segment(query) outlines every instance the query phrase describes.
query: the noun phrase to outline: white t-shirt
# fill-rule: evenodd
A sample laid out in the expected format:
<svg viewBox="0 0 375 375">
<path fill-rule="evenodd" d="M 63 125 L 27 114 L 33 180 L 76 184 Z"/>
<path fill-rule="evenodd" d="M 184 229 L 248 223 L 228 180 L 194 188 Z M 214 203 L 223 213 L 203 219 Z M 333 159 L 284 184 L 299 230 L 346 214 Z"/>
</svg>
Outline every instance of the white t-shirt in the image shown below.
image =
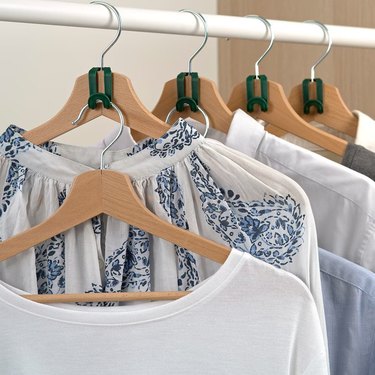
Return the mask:
<svg viewBox="0 0 375 375">
<path fill-rule="evenodd" d="M 6 375 L 111 375 L 116 374 L 139 375 L 191 374 L 214 375 L 220 374 L 241 375 L 249 374 L 274 375 L 327 375 L 327 364 L 324 345 L 317 311 L 311 295 L 305 285 L 290 273 L 275 268 L 245 253 L 233 250 L 227 260 L 214 275 L 198 286 L 187 296 L 172 302 L 148 302 L 136 305 L 101 308 L 96 307 L 65 305 L 43 305 L 21 298 L 12 288 L 0 282 L 0 373 Z"/>
</svg>

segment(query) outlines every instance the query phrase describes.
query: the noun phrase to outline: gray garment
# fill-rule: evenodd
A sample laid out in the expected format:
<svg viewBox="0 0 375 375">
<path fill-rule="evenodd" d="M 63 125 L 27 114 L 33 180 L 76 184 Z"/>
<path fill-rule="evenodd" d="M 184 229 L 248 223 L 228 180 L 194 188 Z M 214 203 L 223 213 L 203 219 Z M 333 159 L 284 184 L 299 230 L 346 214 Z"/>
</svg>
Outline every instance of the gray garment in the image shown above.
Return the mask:
<svg viewBox="0 0 375 375">
<path fill-rule="evenodd" d="M 321 249 L 319 253 L 323 296 L 327 330 L 331 375 L 370 375 L 375 374 L 375 274 L 370 271 L 343 258 Z"/>
<path fill-rule="evenodd" d="M 369 150 L 362 146 L 354 144 L 349 143 L 347 147 L 341 164 L 360 173 L 369 177 L 375 181 L 375 153 Z"/>
</svg>

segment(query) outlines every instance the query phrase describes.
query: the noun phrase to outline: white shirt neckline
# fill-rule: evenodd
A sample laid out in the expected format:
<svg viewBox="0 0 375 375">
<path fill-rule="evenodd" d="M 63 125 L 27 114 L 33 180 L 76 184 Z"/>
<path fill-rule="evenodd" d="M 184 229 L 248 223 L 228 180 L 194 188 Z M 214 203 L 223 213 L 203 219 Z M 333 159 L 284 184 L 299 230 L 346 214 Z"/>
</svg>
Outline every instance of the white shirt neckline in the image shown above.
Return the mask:
<svg viewBox="0 0 375 375">
<path fill-rule="evenodd" d="M 91 306 L 80 306 L 80 310 L 70 309 L 71 305 L 67 304 L 61 304 L 62 307 L 34 302 L 24 298 L 12 291 L 16 289 L 1 281 L 0 282 L 0 303 L 4 303 L 11 306 L 24 313 L 33 315 L 52 320 L 62 321 L 68 323 L 83 325 L 128 325 L 140 324 L 167 318 L 180 313 L 200 303 L 214 295 L 226 285 L 235 275 L 237 270 L 246 259 L 251 259 L 250 255 L 237 250 L 232 250 L 225 262 L 216 273 L 194 288 L 188 295 L 173 301 L 162 304 L 143 303 L 139 309 L 130 308 L 127 312 L 125 306 L 114 307 L 109 310 L 106 308 L 100 313 L 96 308 L 93 312 Z"/>
</svg>

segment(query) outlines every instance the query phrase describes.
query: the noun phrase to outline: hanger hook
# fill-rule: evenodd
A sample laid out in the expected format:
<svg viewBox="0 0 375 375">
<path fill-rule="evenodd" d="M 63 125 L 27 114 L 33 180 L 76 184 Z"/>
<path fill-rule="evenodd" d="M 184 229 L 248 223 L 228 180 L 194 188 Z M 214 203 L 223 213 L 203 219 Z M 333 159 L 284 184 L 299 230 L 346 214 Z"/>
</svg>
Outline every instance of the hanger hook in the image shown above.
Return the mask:
<svg viewBox="0 0 375 375">
<path fill-rule="evenodd" d="M 110 102 L 111 106 L 115 109 L 119 116 L 120 120 L 120 127 L 119 131 L 114 139 L 102 150 L 100 160 L 100 170 L 106 169 L 106 167 L 104 164 L 104 156 L 107 151 L 118 139 L 121 135 L 123 131 L 125 124 L 125 122 L 123 114 L 119 108 L 112 102 Z M 86 104 L 81 110 L 79 114 L 76 119 L 72 121 L 72 124 L 75 125 L 80 121 L 84 114 L 89 108 L 89 104 Z"/>
<path fill-rule="evenodd" d="M 270 34 L 271 36 L 270 42 L 266 50 L 265 51 L 255 63 L 255 76 L 257 80 L 259 77 L 259 66 L 260 62 L 264 59 L 269 52 L 273 46 L 275 38 L 275 36 L 271 23 L 265 18 L 261 16 L 257 15 L 247 15 L 244 17 L 250 18 L 254 18 L 258 19 L 263 22 L 267 29 L 267 35 Z"/>
<path fill-rule="evenodd" d="M 188 62 L 188 74 L 191 75 L 192 69 L 192 61 L 199 53 L 204 47 L 206 45 L 208 38 L 208 33 L 207 22 L 201 13 L 185 9 L 182 9 L 178 12 L 184 12 L 192 14 L 196 19 L 197 21 L 201 20 L 204 28 L 204 39 L 201 45 L 196 51 L 190 58 Z"/>
<path fill-rule="evenodd" d="M 115 37 L 111 43 L 105 49 L 102 53 L 101 55 L 100 64 L 101 70 L 103 70 L 104 64 L 104 58 L 105 54 L 109 51 L 119 38 L 121 34 L 122 28 L 122 21 L 121 16 L 117 9 L 112 5 L 103 1 L 98 1 L 94 0 L 96 1 L 91 1 L 90 4 L 95 4 L 102 5 L 114 13 L 117 19 L 118 25 L 117 32 Z"/>
<path fill-rule="evenodd" d="M 328 38 L 328 42 L 327 49 L 311 68 L 311 80 L 312 82 L 315 78 L 315 70 L 316 68 L 327 56 L 330 53 L 332 45 L 332 38 L 328 29 L 327 26 L 319 21 L 315 20 L 307 20 L 303 22 L 312 23 L 313 23 L 317 25 L 323 30 L 324 34 L 324 41 Z"/>
</svg>

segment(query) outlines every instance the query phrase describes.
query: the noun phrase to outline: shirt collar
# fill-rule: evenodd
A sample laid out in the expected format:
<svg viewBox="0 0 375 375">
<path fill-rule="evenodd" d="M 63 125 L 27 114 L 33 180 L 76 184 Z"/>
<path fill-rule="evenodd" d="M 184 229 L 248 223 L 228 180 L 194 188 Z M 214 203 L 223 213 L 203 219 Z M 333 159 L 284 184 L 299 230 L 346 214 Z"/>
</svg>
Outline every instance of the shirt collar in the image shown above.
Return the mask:
<svg viewBox="0 0 375 375">
<path fill-rule="evenodd" d="M 352 112 L 358 119 L 358 123 L 357 132 L 356 136 L 355 143 L 364 147 L 371 151 L 375 152 L 375 121 L 367 115 L 357 110 Z"/>
<path fill-rule="evenodd" d="M 257 122 L 257 121 L 242 110 L 240 108 L 234 112 L 232 121 L 228 133 L 225 144 L 229 147 L 233 148 L 237 150 L 245 153 L 250 156 L 254 158 L 261 143 L 266 133 L 263 125 Z"/>
</svg>

